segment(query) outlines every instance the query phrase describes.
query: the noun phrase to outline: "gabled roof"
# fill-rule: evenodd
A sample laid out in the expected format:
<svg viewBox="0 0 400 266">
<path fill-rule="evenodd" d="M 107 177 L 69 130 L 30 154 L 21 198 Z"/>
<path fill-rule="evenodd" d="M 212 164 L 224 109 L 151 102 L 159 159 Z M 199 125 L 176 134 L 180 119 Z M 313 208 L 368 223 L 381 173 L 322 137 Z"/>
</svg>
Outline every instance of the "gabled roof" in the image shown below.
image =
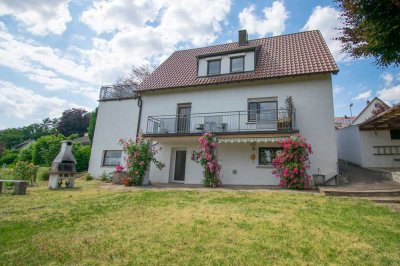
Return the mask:
<svg viewBox="0 0 400 266">
<path fill-rule="evenodd" d="M 149 91 L 169 88 L 188 87 L 243 81 L 274 78 L 322 73 L 337 73 L 339 70 L 320 32 L 318 30 L 252 40 L 249 40 L 247 45 L 241 47 L 238 42 L 188 50 L 176 51 L 166 60 L 147 78 L 138 86 L 138 91 Z M 230 74 L 208 77 L 197 77 L 197 58 L 209 54 L 215 54 L 228 52 L 247 48 L 252 48 L 256 49 L 257 56 L 256 61 L 256 67 L 254 71 L 237 74 Z"/>
<path fill-rule="evenodd" d="M 370 106 L 372 107 L 377 103 L 379 103 L 383 105 L 386 109 L 390 109 L 390 105 L 389 107 L 387 104 L 377 97 L 376 97 L 368 103 L 365 107 L 356 117 L 353 121 L 352 124 L 353 125 L 359 124 L 364 122 L 365 121 L 370 118 L 372 114 L 366 114 L 368 115 L 366 119 L 366 120 L 362 121 L 359 121 L 364 113 L 368 110 Z"/>
</svg>

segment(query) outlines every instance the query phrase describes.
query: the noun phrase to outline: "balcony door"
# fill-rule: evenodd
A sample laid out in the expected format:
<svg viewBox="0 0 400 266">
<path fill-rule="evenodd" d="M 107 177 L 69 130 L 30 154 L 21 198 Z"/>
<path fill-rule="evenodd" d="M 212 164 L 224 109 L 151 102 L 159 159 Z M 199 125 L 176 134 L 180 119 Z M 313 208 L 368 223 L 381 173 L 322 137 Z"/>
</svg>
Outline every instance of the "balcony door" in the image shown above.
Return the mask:
<svg viewBox="0 0 400 266">
<path fill-rule="evenodd" d="M 278 117 L 277 102 L 276 100 L 256 99 L 248 101 L 248 122 L 252 122 L 256 124 L 256 129 L 265 129 L 276 130 L 277 128 Z"/>
<path fill-rule="evenodd" d="M 189 133 L 190 131 L 190 125 L 191 109 L 191 105 L 190 103 L 188 104 L 178 104 L 177 109 L 177 132 L 184 133 Z"/>
<path fill-rule="evenodd" d="M 175 160 L 174 177 L 173 181 L 176 182 L 184 182 L 185 180 L 186 159 L 186 150 L 175 150 Z"/>
</svg>

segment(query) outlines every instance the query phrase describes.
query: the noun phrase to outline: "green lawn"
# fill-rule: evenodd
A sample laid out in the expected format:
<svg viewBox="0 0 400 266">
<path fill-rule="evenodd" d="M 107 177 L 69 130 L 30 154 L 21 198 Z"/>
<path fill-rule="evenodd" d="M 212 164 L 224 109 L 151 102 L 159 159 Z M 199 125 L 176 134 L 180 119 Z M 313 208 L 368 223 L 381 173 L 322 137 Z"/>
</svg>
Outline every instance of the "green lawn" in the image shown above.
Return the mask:
<svg viewBox="0 0 400 266">
<path fill-rule="evenodd" d="M 232 264 L 237 265 L 293 264 L 380 265 L 400 265 L 400 214 L 365 200 L 331 198 L 309 193 L 214 191 L 153 191 L 117 192 L 100 189 L 97 181 L 77 181 L 78 190 L 49 191 L 43 183 L 39 187 L 29 188 L 27 196 L 0 195 L 0 265 L 82 264 L 87 265 L 135 264 L 147 265 L 152 264 L 166 265 L 173 264 L 208 265 Z"/>
</svg>

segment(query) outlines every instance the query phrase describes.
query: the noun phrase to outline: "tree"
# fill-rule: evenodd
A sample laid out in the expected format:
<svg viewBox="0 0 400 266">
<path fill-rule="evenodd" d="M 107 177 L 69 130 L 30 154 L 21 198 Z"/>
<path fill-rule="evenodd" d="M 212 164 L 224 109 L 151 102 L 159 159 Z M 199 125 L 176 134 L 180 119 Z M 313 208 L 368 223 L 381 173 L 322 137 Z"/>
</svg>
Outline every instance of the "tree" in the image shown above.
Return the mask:
<svg viewBox="0 0 400 266">
<path fill-rule="evenodd" d="M 87 129 L 89 125 L 90 115 L 86 110 L 79 108 L 74 108 L 66 110 L 62 113 L 61 119 L 60 117 L 57 128 L 58 132 L 65 136 L 68 136 L 72 134 L 78 134 L 79 136 L 83 136 Z"/>
<path fill-rule="evenodd" d="M 90 145 L 92 145 L 93 141 L 94 133 L 96 124 L 98 109 L 98 107 L 96 107 L 96 109 L 92 112 L 90 116 L 90 120 L 88 130 L 88 136 L 90 140 Z"/>
<path fill-rule="evenodd" d="M 123 78 L 124 77 L 119 77 L 116 81 L 116 85 L 135 86 L 139 85 L 146 78 L 153 72 L 153 68 L 151 66 L 147 65 L 143 65 L 139 66 L 132 66 L 129 72 L 127 77 Z"/>
<path fill-rule="evenodd" d="M 50 135 L 48 136 L 44 136 L 40 138 L 34 143 L 32 145 L 32 161 L 35 165 L 39 165 L 50 166 L 53 161 L 60 151 L 61 146 L 61 142 L 67 138 L 62 135 Z"/>
<path fill-rule="evenodd" d="M 357 58 L 363 57 L 374 56 L 376 65 L 386 67 L 392 64 L 398 66 L 400 63 L 400 0 L 336 0 L 342 10 L 342 18 L 344 19 L 343 36 L 338 39 L 344 44 L 343 51 L 348 52 L 353 56 Z"/>
</svg>

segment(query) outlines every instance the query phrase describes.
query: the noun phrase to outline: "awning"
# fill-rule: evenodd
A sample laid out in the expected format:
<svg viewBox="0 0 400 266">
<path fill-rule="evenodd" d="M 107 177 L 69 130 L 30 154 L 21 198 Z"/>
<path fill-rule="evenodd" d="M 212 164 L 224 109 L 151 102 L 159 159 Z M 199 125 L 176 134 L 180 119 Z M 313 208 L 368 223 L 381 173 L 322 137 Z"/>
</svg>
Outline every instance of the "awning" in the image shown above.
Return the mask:
<svg viewBox="0 0 400 266">
<path fill-rule="evenodd" d="M 242 137 L 234 138 L 236 137 L 228 138 L 218 138 L 218 142 L 221 143 L 251 143 L 256 142 L 256 143 L 275 142 L 284 140 L 288 138 L 288 136 L 284 137 Z"/>
</svg>

